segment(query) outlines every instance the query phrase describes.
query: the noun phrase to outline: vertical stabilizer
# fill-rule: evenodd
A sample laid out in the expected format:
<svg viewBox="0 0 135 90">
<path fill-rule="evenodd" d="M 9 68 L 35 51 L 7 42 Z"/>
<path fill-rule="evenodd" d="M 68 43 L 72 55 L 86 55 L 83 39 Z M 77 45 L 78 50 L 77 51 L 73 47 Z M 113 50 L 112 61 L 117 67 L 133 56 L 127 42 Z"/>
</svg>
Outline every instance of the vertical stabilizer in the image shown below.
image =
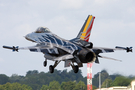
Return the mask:
<svg viewBox="0 0 135 90">
<path fill-rule="evenodd" d="M 77 38 L 81 38 L 79 39 L 84 40 L 88 42 L 89 40 L 89 36 L 90 38 L 91 31 L 95 17 L 91 15 L 89 15 L 81 29 L 77 37 Z"/>
</svg>

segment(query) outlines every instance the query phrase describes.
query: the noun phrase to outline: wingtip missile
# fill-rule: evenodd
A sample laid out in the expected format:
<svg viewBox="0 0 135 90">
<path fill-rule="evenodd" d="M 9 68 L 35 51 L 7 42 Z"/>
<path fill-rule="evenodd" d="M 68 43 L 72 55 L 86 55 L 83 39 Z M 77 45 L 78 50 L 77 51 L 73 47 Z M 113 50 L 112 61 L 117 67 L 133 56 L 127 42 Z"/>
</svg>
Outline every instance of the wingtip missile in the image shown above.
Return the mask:
<svg viewBox="0 0 135 90">
<path fill-rule="evenodd" d="M 121 47 L 117 46 L 114 48 L 126 50 L 128 52 L 132 52 L 132 48 L 134 47 Z"/>
<path fill-rule="evenodd" d="M 16 46 L 18 47 L 12 46 L 14 47 L 7 46 L 3 46 L 3 48 L 7 49 L 11 49 L 13 52 L 16 51 L 18 52 L 18 48 L 20 47 Z"/>
<path fill-rule="evenodd" d="M 127 47 L 126 51 L 127 49 L 127 52 L 132 52 L 132 48 L 134 47 Z"/>
</svg>

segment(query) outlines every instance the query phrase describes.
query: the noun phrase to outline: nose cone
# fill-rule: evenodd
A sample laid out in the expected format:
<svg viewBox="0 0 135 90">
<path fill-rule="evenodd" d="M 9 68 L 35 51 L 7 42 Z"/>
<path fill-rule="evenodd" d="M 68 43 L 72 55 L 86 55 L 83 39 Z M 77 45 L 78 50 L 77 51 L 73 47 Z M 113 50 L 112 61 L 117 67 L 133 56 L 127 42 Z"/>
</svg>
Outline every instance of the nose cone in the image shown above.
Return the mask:
<svg viewBox="0 0 135 90">
<path fill-rule="evenodd" d="M 27 34 L 25 37 L 25 39 L 29 40 L 30 41 L 34 42 L 36 41 L 32 40 L 31 34 Z"/>
<path fill-rule="evenodd" d="M 30 35 L 28 33 L 25 37 L 26 40 L 27 38 L 27 41 L 30 37 Z"/>
</svg>

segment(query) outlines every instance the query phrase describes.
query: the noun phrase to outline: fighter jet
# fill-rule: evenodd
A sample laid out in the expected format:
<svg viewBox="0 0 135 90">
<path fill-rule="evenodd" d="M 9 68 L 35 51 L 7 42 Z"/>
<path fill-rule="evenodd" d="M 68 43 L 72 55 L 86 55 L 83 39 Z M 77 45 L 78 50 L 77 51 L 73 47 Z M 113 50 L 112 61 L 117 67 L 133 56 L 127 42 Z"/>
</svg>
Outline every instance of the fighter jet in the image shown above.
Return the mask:
<svg viewBox="0 0 135 90">
<path fill-rule="evenodd" d="M 10 49 L 14 50 L 12 51 L 17 51 L 23 49 L 27 49 L 33 52 L 40 52 L 44 54 L 45 60 L 43 63 L 44 67 L 48 66 L 47 65 L 47 60 L 50 60 L 55 61 L 54 65 L 50 65 L 49 68 L 50 73 L 52 73 L 54 72 L 54 68 L 62 61 L 66 62 L 65 63 L 65 67 L 70 67 L 70 65 L 76 74 L 81 66 L 82 68 L 83 66 L 83 64 L 86 63 L 91 63 L 96 62 L 94 63 L 99 63 L 99 61 L 98 57 L 103 58 L 110 59 L 118 61 L 121 61 L 116 59 L 105 57 L 98 54 L 103 53 L 113 52 L 116 50 L 125 50 L 128 52 L 132 52 L 132 47 L 122 47 L 116 46 L 116 48 L 107 48 L 97 47 L 93 47 L 93 43 L 88 41 L 90 40 L 89 39 L 94 21 L 95 17 L 89 14 L 81 29 L 79 33 L 76 38 L 70 40 L 66 40 L 60 37 L 53 33 L 46 27 L 38 27 L 36 31 L 26 35 L 25 38 L 30 41 L 35 42 L 36 44 L 35 46 L 25 47 L 14 47 L 16 46 L 11 47 L 7 46 L 3 46 L 3 48 Z"/>
</svg>

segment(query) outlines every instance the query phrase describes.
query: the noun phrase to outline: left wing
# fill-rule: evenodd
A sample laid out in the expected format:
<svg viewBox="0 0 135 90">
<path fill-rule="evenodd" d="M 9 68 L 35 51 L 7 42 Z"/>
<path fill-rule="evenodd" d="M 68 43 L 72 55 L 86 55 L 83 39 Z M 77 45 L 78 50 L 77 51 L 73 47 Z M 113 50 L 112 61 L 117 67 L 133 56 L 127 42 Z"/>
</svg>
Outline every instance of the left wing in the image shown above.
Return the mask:
<svg viewBox="0 0 135 90">
<path fill-rule="evenodd" d="M 91 49 L 96 55 L 96 59 L 95 63 L 99 63 L 98 57 L 102 58 L 109 59 L 117 61 L 121 61 L 122 60 L 118 60 L 116 59 L 103 56 L 98 55 L 101 53 L 104 53 L 113 52 L 117 50 L 126 50 L 128 52 L 132 52 L 132 47 L 121 47 L 117 46 L 114 48 L 108 48 L 98 47 L 94 47 Z"/>
<path fill-rule="evenodd" d="M 132 47 L 121 47 L 117 46 L 114 48 L 108 48 L 98 47 L 94 47 L 92 48 L 93 52 L 98 53 L 96 54 L 102 53 L 115 52 L 113 51 L 120 50 L 126 50 L 128 52 L 132 52 Z"/>
</svg>

